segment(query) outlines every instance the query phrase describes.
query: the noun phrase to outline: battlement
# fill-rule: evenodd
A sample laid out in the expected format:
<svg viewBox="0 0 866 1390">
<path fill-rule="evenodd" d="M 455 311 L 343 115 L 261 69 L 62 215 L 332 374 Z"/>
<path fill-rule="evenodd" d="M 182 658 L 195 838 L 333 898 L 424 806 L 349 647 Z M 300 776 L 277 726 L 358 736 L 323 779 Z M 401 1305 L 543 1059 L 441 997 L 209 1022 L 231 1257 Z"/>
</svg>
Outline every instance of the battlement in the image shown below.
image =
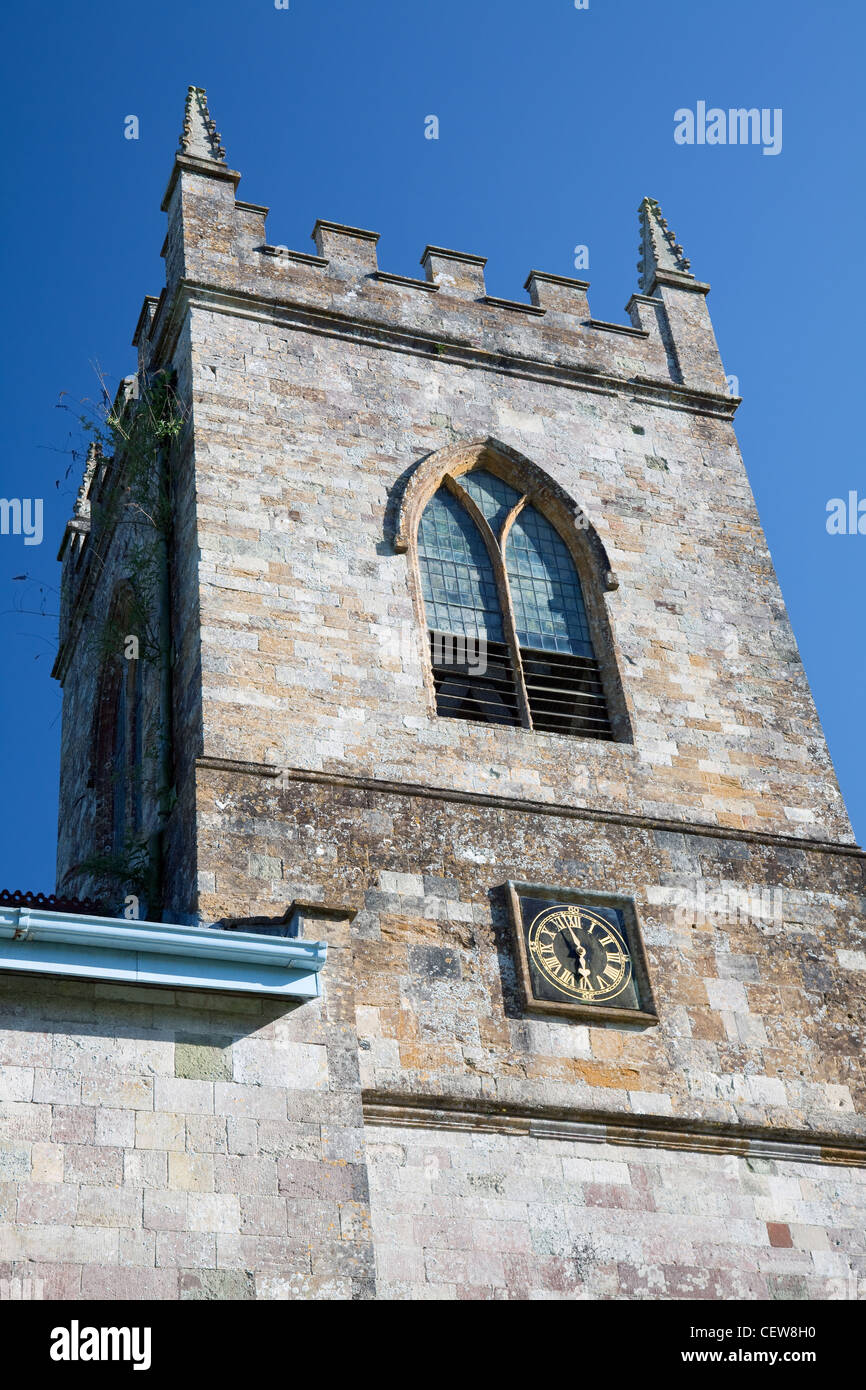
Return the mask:
<svg viewBox="0 0 866 1390">
<path fill-rule="evenodd" d="M 587 282 L 533 269 L 525 282 L 526 300 L 499 298 L 486 293 L 485 256 L 429 245 L 420 258 L 425 277 L 416 279 L 379 268 L 377 232 L 319 219 L 312 230 L 315 255 L 271 242 L 266 231 L 268 207 L 236 199 L 240 174 L 228 167 L 201 88 L 190 88 L 181 144 L 163 203 L 170 223 L 165 243 L 166 287 L 157 304 L 148 296 L 135 333 L 141 366 L 161 365 L 170 357 L 186 304 L 216 312 L 275 315 L 295 323 L 333 332 L 372 334 L 400 349 L 505 370 L 555 372 L 596 390 L 635 389 L 642 394 L 680 400 L 689 407 L 731 418 L 738 402 L 727 394 L 725 376 L 706 306 L 708 285 L 697 280 L 655 200 L 644 198 L 640 205 L 640 286 L 626 304 L 627 323 L 609 323 L 591 316 Z"/>
</svg>

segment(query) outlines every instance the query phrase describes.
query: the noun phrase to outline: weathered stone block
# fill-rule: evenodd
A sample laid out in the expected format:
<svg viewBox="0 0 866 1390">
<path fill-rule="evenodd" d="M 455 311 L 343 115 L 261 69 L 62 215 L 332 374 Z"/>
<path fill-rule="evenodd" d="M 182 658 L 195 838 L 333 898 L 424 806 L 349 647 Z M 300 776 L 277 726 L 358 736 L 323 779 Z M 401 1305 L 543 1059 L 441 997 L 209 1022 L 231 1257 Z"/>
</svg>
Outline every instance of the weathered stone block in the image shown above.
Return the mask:
<svg viewBox="0 0 866 1390">
<path fill-rule="evenodd" d="M 230 1050 L 204 1041 L 178 1041 L 175 1045 L 175 1077 L 192 1080 L 209 1082 L 232 1079 L 232 1066 Z"/>
</svg>

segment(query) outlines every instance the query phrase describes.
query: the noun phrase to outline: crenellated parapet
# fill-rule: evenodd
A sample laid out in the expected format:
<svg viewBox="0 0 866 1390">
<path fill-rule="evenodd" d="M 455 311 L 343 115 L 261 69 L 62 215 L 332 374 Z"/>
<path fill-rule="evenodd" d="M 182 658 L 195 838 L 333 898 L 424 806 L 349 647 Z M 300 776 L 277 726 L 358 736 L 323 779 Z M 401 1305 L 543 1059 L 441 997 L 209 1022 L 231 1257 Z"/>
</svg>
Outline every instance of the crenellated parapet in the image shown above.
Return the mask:
<svg viewBox="0 0 866 1390">
<path fill-rule="evenodd" d="M 312 233 L 315 255 L 270 242 L 266 227 L 268 208 L 235 198 L 240 175 L 228 167 L 201 88 L 189 89 L 183 137 L 163 205 L 170 221 L 165 245 L 166 289 L 158 302 L 147 299 L 135 338 L 143 364 L 164 362 L 171 353 L 188 303 L 205 305 L 214 312 L 236 312 L 240 300 L 247 314 L 274 315 L 299 324 L 329 322 L 329 331 L 378 336 L 405 349 L 483 366 L 485 359 L 518 372 L 554 373 L 590 389 L 635 391 L 650 398 L 660 392 L 685 406 L 731 417 L 738 403 L 727 395 L 725 375 L 705 302 L 709 286 L 697 280 L 655 201 L 645 197 L 640 206 L 640 291 L 628 300 L 626 323 L 610 323 L 591 316 L 587 282 L 532 269 L 526 282 L 527 300 L 503 299 L 486 294 L 484 256 L 428 245 L 421 259 L 423 278 L 406 277 L 379 268 L 377 233 L 324 220 L 317 221 Z"/>
</svg>

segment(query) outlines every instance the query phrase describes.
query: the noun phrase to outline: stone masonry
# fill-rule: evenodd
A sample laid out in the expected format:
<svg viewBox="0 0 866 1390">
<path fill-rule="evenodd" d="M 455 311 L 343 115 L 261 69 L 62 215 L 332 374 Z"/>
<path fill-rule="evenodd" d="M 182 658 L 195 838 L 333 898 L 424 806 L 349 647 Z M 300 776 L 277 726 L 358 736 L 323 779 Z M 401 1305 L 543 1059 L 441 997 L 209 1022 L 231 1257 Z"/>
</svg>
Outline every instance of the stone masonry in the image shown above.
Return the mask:
<svg viewBox="0 0 866 1390">
<path fill-rule="evenodd" d="M 292 1007 L 227 995 L 0 978 L 0 1276 L 40 1278 L 46 1296 L 198 1298 L 851 1298 L 866 1294 L 866 1162 L 864 854 L 856 847 L 739 454 L 706 295 L 652 199 L 640 205 L 641 283 L 622 325 L 592 319 L 585 283 L 532 271 L 525 303 L 486 296 L 482 257 L 428 246 L 418 281 L 378 270 L 375 233 L 318 221 L 313 255 L 270 244 L 262 206 L 242 202 L 201 92 L 190 88 L 184 132 L 167 193 L 166 289 L 145 303 L 136 333 L 141 376 L 169 368 L 189 409 L 175 467 L 172 709 L 177 800 L 165 829 L 164 918 L 182 923 L 281 915 L 292 901 L 320 906 L 305 933 L 328 940 L 323 999 Z M 413 551 L 420 501 L 454 460 L 472 457 L 537 482 L 587 520 L 576 545 L 609 688 L 620 693 L 613 741 L 595 741 L 436 717 Z M 532 1017 L 520 1003 L 503 887 L 509 879 L 634 896 L 660 1019 L 648 1029 Z M 93 885 L 75 866 L 96 850 L 100 789 L 90 770 L 101 676 L 85 637 L 127 570 L 120 539 L 98 569 L 87 558 L 93 537 L 84 525 L 64 558 L 64 733 L 58 888 L 83 894 Z"/>
</svg>

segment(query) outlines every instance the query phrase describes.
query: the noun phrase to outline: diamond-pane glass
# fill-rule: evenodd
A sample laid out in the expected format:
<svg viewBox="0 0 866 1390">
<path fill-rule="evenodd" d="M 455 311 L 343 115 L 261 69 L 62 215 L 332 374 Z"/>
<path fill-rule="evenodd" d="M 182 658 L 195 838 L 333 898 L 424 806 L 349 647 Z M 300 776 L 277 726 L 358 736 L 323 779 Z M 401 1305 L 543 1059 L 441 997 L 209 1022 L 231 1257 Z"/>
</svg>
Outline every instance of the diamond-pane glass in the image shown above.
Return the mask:
<svg viewBox="0 0 866 1390">
<path fill-rule="evenodd" d="M 418 541 L 419 562 L 428 628 L 449 633 L 485 637 L 492 641 L 505 641 L 502 620 L 493 568 L 481 534 L 463 506 L 445 488 L 440 488 L 428 504 L 421 518 Z"/>
<path fill-rule="evenodd" d="M 580 581 L 570 553 L 556 530 L 534 507 L 527 505 L 517 517 L 509 533 L 506 545 L 506 565 L 519 643 L 523 647 L 567 653 L 593 658 L 594 654 Z"/>
<path fill-rule="evenodd" d="M 477 469 L 460 476 L 457 480 L 459 484 L 472 498 L 484 516 L 498 540 L 506 517 L 523 495 L 497 477 L 484 470 Z"/>
</svg>

